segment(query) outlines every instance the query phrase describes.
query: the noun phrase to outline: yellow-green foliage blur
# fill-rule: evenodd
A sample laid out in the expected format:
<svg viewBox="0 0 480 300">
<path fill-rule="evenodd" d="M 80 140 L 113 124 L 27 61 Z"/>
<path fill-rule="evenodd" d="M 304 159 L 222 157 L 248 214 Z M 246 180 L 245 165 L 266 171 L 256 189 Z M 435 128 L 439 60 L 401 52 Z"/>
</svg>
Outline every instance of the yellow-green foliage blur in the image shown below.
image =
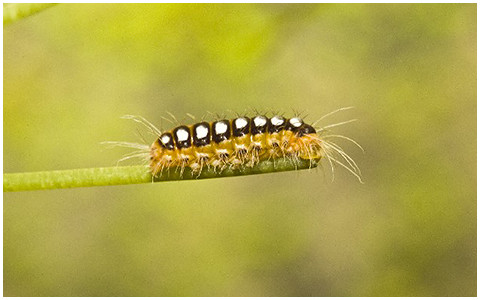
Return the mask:
<svg viewBox="0 0 480 300">
<path fill-rule="evenodd" d="M 348 141 L 338 141 L 362 168 L 364 185 L 342 168 L 337 168 L 332 183 L 329 164 L 315 170 L 209 180 L 12 193 L 4 193 L 4 294 L 12 296 L 476 296 L 476 4 L 324 5 L 260 5 L 250 4 L 204 5 L 132 5 L 60 4 L 4 27 L 4 173 L 112 166 L 129 150 L 104 148 L 100 141 L 141 141 L 140 133 L 149 144 L 154 138 L 133 122 L 120 119 L 125 114 L 141 115 L 166 130 L 173 126 L 161 118 L 169 111 L 188 124 L 187 112 L 201 118 L 207 111 L 230 116 L 245 109 L 280 112 L 291 117 L 296 110 L 305 112 L 310 122 L 340 107 L 355 106 L 353 110 L 341 112 L 322 121 L 322 126 L 358 117 L 359 121 L 336 128 L 335 133 L 354 138 L 365 148 L 365 154 Z"/>
</svg>

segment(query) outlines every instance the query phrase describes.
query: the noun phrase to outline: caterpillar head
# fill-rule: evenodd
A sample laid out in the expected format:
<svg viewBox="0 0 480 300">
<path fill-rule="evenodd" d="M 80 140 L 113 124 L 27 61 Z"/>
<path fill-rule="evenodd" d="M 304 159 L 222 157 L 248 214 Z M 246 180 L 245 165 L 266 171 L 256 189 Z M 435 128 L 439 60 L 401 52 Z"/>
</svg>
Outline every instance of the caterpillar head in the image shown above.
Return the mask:
<svg viewBox="0 0 480 300">
<path fill-rule="evenodd" d="M 154 142 L 150 148 L 150 158 L 153 162 L 157 162 L 163 157 L 165 157 L 165 154 L 170 151 L 173 151 L 175 147 L 174 146 L 174 140 L 172 134 L 168 132 L 166 132 L 159 136 Z"/>
<path fill-rule="evenodd" d="M 315 160 L 319 159 L 323 157 L 323 152 L 321 146 L 321 142 L 314 127 L 308 124 L 303 123 L 297 131 L 296 135 L 298 138 L 298 143 L 300 147 L 299 156 L 301 159 Z"/>
</svg>

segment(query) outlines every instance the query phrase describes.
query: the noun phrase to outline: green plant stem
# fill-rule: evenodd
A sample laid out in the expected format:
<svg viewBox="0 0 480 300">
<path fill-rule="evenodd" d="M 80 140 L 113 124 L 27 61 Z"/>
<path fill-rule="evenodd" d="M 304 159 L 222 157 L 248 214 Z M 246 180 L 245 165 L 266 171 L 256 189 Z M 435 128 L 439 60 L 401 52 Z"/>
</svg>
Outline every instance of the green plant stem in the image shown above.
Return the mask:
<svg viewBox="0 0 480 300">
<path fill-rule="evenodd" d="M 80 169 L 49 171 L 25 173 L 10 173 L 4 174 L 4 192 L 35 190 L 55 189 L 81 187 L 133 184 L 178 180 L 202 179 L 249 175 L 305 169 L 317 167 L 318 161 L 300 160 L 295 163 L 288 159 L 278 159 L 273 161 L 263 161 L 253 167 L 248 167 L 234 170 L 230 169 L 226 169 L 221 172 L 206 168 L 202 171 L 200 175 L 192 175 L 191 169 L 185 168 L 183 175 L 175 168 L 164 170 L 160 176 L 152 178 L 149 168 L 146 166 L 135 166 Z"/>
<path fill-rule="evenodd" d="M 7 25 L 13 22 L 24 18 L 37 13 L 45 9 L 55 5 L 55 3 L 8 3 L 3 5 L 3 25 Z"/>
</svg>

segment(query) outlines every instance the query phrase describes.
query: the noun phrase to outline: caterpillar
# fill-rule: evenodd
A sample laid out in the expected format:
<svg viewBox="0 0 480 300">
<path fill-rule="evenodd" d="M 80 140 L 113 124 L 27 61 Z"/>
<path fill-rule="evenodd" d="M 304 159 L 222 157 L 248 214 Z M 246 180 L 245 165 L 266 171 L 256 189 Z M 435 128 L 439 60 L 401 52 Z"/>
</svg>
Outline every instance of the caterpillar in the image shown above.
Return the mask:
<svg viewBox="0 0 480 300">
<path fill-rule="evenodd" d="M 316 164 L 320 159 L 325 158 L 331 166 L 332 174 L 334 174 L 334 163 L 342 166 L 362 182 L 360 169 L 354 160 L 336 143 L 330 140 L 334 138 L 340 138 L 352 142 L 363 151 L 362 147 L 353 139 L 340 135 L 326 134 L 330 128 L 356 121 L 351 120 L 317 128 L 313 127 L 323 119 L 337 112 L 352 108 L 347 107 L 339 109 L 328 114 L 311 124 L 304 122 L 302 118 L 298 116 L 288 118 L 278 115 L 268 117 L 262 114 L 258 114 L 252 117 L 241 116 L 231 119 L 221 118 L 212 122 L 203 121 L 190 125 L 179 125 L 168 131 L 161 131 L 143 117 L 127 115 L 122 118 L 133 120 L 146 126 L 156 138 L 151 145 L 122 142 L 106 142 L 110 144 L 138 149 L 128 154 L 119 161 L 137 157 L 142 158 L 148 165 L 153 176 L 159 176 L 166 170 L 176 169 L 182 175 L 185 170 L 189 169 L 193 175 L 199 175 L 205 167 L 220 171 L 229 168 L 234 169 L 252 167 L 264 160 L 274 160 L 278 158 L 288 158 L 294 163 L 301 159 L 310 161 Z"/>
</svg>

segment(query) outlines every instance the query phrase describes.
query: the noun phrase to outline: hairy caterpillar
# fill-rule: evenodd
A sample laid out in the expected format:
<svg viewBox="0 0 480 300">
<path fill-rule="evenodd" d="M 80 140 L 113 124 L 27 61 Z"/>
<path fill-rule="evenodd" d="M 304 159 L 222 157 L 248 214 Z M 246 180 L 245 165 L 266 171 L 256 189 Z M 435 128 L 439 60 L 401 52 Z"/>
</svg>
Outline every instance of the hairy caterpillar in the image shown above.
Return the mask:
<svg viewBox="0 0 480 300">
<path fill-rule="evenodd" d="M 200 174 L 204 168 L 212 168 L 219 171 L 229 168 L 234 169 L 252 167 L 264 160 L 283 158 L 289 159 L 294 163 L 300 159 L 307 160 L 315 163 L 324 158 L 328 161 L 334 175 L 334 164 L 338 164 L 346 169 L 361 181 L 361 172 L 354 160 L 337 144 L 331 141 L 332 138 L 340 138 L 350 141 L 363 150 L 361 146 L 352 139 L 341 135 L 326 134 L 330 128 L 348 123 L 356 120 L 351 120 L 318 128 L 313 127 L 321 120 L 337 112 L 351 108 L 351 107 L 339 109 L 324 116 L 311 125 L 306 123 L 299 117 L 288 118 L 277 115 L 270 117 L 261 114 L 251 117 L 241 116 L 231 119 L 222 119 L 211 122 L 202 121 L 191 125 L 180 125 L 168 131 L 162 131 L 142 117 L 129 115 L 124 117 L 145 125 L 156 138 L 154 142 L 150 145 L 122 142 L 106 142 L 110 144 L 138 149 L 119 161 L 137 157 L 144 159 L 148 164 L 153 176 L 159 176 L 164 171 L 174 169 L 182 175 L 186 168 L 194 174 Z"/>
</svg>

